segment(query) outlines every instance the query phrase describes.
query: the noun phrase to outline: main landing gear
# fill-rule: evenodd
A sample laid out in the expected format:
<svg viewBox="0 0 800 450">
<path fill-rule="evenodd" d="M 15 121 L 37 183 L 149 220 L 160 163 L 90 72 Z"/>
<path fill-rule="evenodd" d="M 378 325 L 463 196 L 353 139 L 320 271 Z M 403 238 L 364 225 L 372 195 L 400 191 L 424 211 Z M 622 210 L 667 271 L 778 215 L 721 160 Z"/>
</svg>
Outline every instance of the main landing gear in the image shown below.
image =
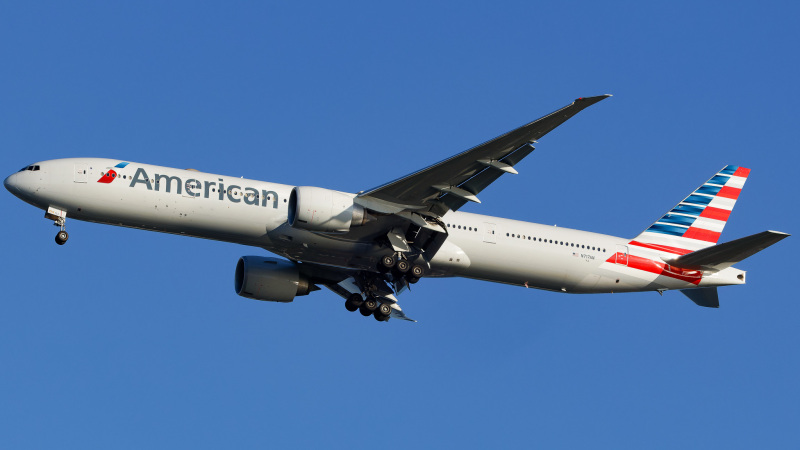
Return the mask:
<svg viewBox="0 0 800 450">
<path fill-rule="evenodd" d="M 423 266 L 415 264 L 411 264 L 407 259 L 393 255 L 384 255 L 381 259 L 378 270 L 384 273 L 392 272 L 395 277 L 400 278 L 405 277 L 409 284 L 415 283 L 424 275 L 425 271 Z"/>
<path fill-rule="evenodd" d="M 360 314 L 366 317 L 371 315 L 378 321 L 388 321 L 392 311 L 390 304 L 379 302 L 374 296 L 368 296 L 365 300 L 361 294 L 355 293 L 349 296 L 345 302 L 345 306 L 348 311 L 354 312 L 358 310 Z"/>
</svg>

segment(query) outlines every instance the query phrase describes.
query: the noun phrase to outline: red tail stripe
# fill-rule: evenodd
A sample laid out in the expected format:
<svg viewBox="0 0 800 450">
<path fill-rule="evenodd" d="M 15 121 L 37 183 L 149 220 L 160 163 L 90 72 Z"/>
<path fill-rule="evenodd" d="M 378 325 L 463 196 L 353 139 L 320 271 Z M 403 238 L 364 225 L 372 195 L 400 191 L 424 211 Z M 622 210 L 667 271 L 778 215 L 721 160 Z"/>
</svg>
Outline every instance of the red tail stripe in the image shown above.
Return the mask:
<svg viewBox="0 0 800 450">
<path fill-rule="evenodd" d="M 721 189 L 717 195 L 721 197 L 733 199 L 738 199 L 739 193 L 740 195 L 741 189 L 737 188 L 726 186 L 721 188 Z"/>
<path fill-rule="evenodd" d="M 677 279 L 683 281 L 698 285 L 702 279 L 702 273 L 699 271 L 676 268 L 662 262 L 636 256 L 627 255 L 628 262 L 627 267 Z M 624 261 L 626 255 L 622 253 L 617 253 L 609 258 L 606 262 L 611 263 L 615 263 L 618 261 Z"/>
<path fill-rule="evenodd" d="M 715 243 L 717 242 L 719 238 L 721 233 L 694 227 L 690 227 L 684 234 L 683 237 L 705 241 Z"/>
<path fill-rule="evenodd" d="M 748 177 L 749 173 L 750 173 L 750 169 L 742 167 L 740 167 L 734 172 L 733 176 L 746 177 L 744 178 Z"/>
<path fill-rule="evenodd" d="M 699 217 L 707 218 L 712 219 L 723 221 L 727 221 L 732 211 L 723 209 L 711 207 L 706 207 Z"/>
</svg>

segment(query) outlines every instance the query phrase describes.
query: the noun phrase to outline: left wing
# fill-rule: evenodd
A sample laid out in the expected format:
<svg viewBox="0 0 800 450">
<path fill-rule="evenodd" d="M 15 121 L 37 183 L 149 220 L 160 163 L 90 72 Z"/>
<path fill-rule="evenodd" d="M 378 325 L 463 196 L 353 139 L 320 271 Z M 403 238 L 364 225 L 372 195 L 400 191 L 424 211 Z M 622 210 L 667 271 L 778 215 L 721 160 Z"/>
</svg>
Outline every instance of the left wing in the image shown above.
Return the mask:
<svg viewBox="0 0 800 450">
<path fill-rule="evenodd" d="M 533 143 L 584 109 L 610 96 L 602 95 L 593 97 L 579 98 L 572 103 L 550 114 L 471 149 L 414 173 L 358 195 L 354 202 L 364 207 L 381 213 L 394 214 L 405 211 L 440 217 L 450 210 L 457 210 L 468 201 L 479 202 L 477 194 L 505 173 L 517 173 L 513 166 L 534 150 Z"/>
</svg>

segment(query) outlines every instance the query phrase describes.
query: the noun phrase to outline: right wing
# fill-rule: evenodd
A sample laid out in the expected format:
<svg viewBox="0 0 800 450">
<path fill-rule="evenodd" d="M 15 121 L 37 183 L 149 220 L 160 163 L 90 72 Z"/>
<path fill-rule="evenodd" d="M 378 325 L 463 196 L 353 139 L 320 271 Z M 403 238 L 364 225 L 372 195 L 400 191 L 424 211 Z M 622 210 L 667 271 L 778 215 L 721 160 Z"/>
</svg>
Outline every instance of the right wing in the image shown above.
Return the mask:
<svg viewBox="0 0 800 450">
<path fill-rule="evenodd" d="M 404 212 L 415 212 L 440 218 L 449 210 L 457 210 L 468 201 L 479 202 L 476 195 L 505 173 L 517 173 L 512 167 L 535 149 L 530 145 L 584 109 L 610 96 L 602 95 L 593 97 L 579 98 L 572 103 L 552 113 L 471 149 L 414 173 L 360 194 L 354 199 L 357 204 L 380 213 L 393 214 Z"/>
</svg>

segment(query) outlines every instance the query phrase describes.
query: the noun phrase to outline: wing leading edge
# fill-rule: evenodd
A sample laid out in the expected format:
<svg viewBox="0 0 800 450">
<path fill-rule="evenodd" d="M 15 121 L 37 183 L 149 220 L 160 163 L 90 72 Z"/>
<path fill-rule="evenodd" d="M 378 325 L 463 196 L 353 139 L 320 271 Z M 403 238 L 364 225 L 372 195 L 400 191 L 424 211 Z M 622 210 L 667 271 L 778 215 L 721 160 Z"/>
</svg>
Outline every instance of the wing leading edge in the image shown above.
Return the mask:
<svg viewBox="0 0 800 450">
<path fill-rule="evenodd" d="M 358 195 L 354 201 L 362 206 L 382 213 L 393 214 L 403 211 L 413 211 L 428 215 L 442 216 L 449 210 L 457 210 L 468 201 L 479 202 L 476 195 L 505 173 L 517 173 L 513 166 L 534 150 L 533 143 L 584 109 L 610 96 L 610 95 L 579 98 L 572 103 L 550 114 L 459 154 L 414 173 Z"/>
</svg>

